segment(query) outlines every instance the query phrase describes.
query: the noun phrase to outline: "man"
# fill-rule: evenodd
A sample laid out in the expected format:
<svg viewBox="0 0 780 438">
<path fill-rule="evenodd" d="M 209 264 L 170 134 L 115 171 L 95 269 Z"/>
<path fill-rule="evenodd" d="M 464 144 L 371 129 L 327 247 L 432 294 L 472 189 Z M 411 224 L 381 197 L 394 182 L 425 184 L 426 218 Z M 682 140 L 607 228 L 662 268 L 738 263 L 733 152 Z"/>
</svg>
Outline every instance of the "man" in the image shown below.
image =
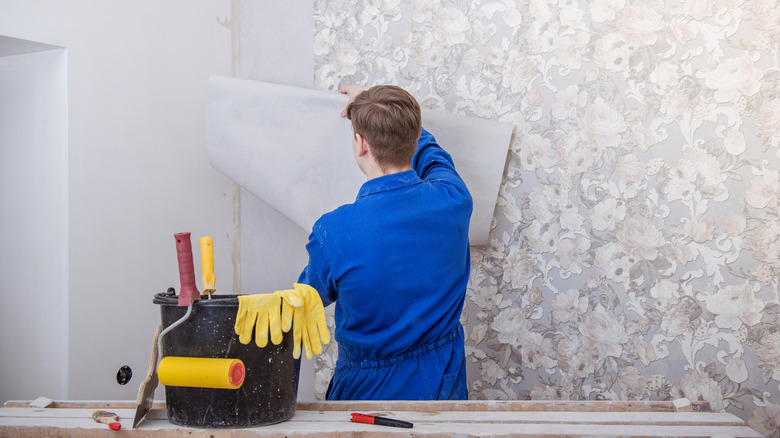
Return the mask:
<svg viewBox="0 0 780 438">
<path fill-rule="evenodd" d="M 314 224 L 307 248 L 310 260 L 297 281 L 317 289 L 325 306 L 335 302 L 336 336 L 339 346 L 339 357 L 327 393 L 327 400 L 367 399 L 402 400 L 467 399 L 467 387 L 463 329 L 459 321 L 463 307 L 470 266 L 468 230 L 473 201 L 465 184 L 456 172 L 450 155 L 437 145 L 433 136 L 422 128 L 419 103 L 408 93 L 396 86 L 366 87 L 351 85 L 340 91 L 350 96 L 348 106 L 342 114 L 352 121 L 352 146 L 357 164 L 368 179 L 360 189 L 356 201 L 324 215 Z"/>
</svg>

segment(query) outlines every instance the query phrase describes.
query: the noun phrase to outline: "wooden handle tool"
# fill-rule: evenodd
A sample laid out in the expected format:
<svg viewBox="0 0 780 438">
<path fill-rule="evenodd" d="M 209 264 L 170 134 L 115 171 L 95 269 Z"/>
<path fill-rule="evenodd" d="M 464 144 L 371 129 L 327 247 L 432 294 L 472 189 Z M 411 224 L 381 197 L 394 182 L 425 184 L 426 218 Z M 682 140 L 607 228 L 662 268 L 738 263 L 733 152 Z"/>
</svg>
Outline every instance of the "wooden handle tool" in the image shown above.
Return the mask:
<svg viewBox="0 0 780 438">
<path fill-rule="evenodd" d="M 151 356 L 148 370 L 146 375 L 139 388 L 137 399 L 137 407 L 132 427 L 137 427 L 151 409 L 153 404 L 154 393 L 159 381 L 157 374 L 157 367 L 158 355 L 160 354 L 159 343 L 162 330 L 161 325 L 156 328 L 154 336 Z"/>
<path fill-rule="evenodd" d="M 118 422 L 119 418 L 115 413 L 101 410 L 97 410 L 92 413 L 92 417 L 95 422 L 101 423 L 108 424 L 109 428 L 115 431 L 120 430 L 122 424 Z"/>
</svg>

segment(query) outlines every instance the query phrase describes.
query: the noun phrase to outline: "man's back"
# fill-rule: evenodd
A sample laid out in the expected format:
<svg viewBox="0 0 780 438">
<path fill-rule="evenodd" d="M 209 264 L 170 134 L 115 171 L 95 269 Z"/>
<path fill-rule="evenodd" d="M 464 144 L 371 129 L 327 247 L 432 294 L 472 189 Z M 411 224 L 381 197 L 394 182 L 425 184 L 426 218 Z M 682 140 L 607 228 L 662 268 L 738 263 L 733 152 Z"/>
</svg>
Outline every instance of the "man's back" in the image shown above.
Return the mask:
<svg viewBox="0 0 780 438">
<path fill-rule="evenodd" d="M 315 225 L 307 248 L 311 260 L 298 281 L 310 285 L 319 291 L 325 305 L 336 301 L 336 338 L 339 343 L 339 360 L 328 398 L 397 398 L 408 399 L 441 397 L 441 372 L 457 370 L 461 387 L 453 398 L 465 398 L 465 362 L 459 370 L 463 355 L 462 328 L 459 323 L 470 267 L 468 239 L 468 227 L 472 205 L 471 198 L 465 185 L 455 171 L 449 155 L 436 145 L 432 136 L 423 130 L 413 162 L 413 170 L 383 176 L 369 180 L 362 186 L 356 201 L 323 216 Z M 421 371 L 423 380 L 434 382 L 426 388 L 415 384 Z M 387 388 L 387 376 L 393 376 L 399 388 Z M 354 367 L 374 370 L 367 374 L 355 375 Z M 354 379 L 380 381 L 355 384 Z M 440 362 L 437 366 L 428 366 L 421 362 Z M 352 374 L 349 379 L 341 378 L 348 370 Z M 457 366 L 443 366 L 450 362 L 458 362 Z M 454 350 L 449 345 L 456 338 Z"/>
</svg>

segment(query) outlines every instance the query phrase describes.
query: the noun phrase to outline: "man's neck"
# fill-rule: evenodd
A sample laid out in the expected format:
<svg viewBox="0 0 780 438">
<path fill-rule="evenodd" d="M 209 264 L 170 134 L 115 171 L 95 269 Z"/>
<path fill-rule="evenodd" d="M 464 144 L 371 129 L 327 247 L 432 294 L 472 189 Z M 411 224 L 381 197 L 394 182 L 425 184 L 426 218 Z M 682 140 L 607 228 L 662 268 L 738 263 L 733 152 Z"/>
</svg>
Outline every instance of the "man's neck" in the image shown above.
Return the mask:
<svg viewBox="0 0 780 438">
<path fill-rule="evenodd" d="M 377 166 L 372 166 L 364 172 L 368 180 L 369 180 L 383 176 L 399 173 L 406 171 L 411 170 L 411 165 L 407 166 L 401 167 L 390 167 L 383 169 Z"/>
</svg>

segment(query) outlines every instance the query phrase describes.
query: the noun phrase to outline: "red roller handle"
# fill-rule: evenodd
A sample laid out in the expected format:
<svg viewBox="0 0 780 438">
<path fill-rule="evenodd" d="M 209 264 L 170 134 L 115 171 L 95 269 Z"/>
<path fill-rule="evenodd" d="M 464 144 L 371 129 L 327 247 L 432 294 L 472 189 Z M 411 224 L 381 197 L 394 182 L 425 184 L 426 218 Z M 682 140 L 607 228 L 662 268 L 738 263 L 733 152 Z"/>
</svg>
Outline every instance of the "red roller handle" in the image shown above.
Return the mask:
<svg viewBox="0 0 780 438">
<path fill-rule="evenodd" d="M 178 306 L 190 306 L 192 303 L 200 298 L 200 293 L 196 286 L 191 241 L 189 232 L 175 233 L 179 271 L 181 286 L 178 298 Z"/>
</svg>

